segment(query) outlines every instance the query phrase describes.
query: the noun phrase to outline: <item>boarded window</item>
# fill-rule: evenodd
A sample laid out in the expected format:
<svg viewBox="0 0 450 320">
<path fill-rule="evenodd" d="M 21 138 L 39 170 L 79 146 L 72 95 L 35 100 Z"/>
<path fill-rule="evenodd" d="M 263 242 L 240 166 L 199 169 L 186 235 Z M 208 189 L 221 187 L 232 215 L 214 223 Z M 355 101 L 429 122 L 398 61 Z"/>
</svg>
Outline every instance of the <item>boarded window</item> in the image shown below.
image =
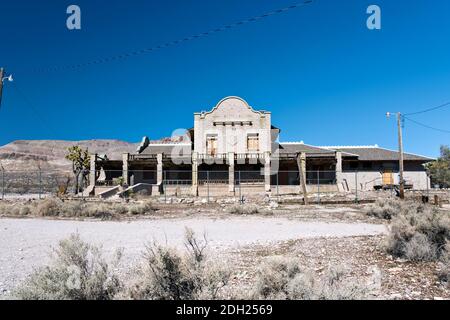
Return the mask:
<svg viewBox="0 0 450 320">
<path fill-rule="evenodd" d="M 247 150 L 250 151 L 259 151 L 259 138 L 258 134 L 252 134 L 247 136 Z"/>
<path fill-rule="evenodd" d="M 217 153 L 217 136 L 207 136 L 206 146 L 207 150 L 207 154 L 210 155 L 216 155 Z"/>
</svg>

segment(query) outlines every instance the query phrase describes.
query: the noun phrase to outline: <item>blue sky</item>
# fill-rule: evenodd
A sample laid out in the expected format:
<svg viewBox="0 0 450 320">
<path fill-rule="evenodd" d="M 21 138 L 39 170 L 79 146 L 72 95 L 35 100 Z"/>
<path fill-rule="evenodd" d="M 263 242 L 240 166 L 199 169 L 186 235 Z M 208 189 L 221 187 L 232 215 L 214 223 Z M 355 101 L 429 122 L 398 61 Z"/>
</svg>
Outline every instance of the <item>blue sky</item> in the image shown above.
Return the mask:
<svg viewBox="0 0 450 320">
<path fill-rule="evenodd" d="M 0 64 L 16 76 L 13 84 L 6 83 L 0 113 L 0 145 L 19 139 L 119 139 L 136 142 L 146 135 L 153 139 L 169 136 L 175 128 L 190 128 L 193 124 L 193 112 L 211 109 L 221 98 L 231 95 L 241 96 L 255 108 L 272 111 L 272 123 L 281 128 L 281 141 L 302 141 L 316 145 L 346 145 L 377 144 L 392 149 L 397 148 L 396 125 L 394 119 L 386 120 L 385 111 L 413 112 L 450 101 L 450 32 L 450 1 L 315 0 L 310 5 L 209 36 L 127 59 L 70 70 L 59 70 L 52 72 L 35 72 L 40 68 L 72 65 L 158 45 L 292 4 L 296 0 L 148 1 L 141 0 L 117 1 L 82 0 L 62 1 L 43 0 L 39 1 L 5 0 L 0 3 L 2 18 L 2 48 L 0 52 Z M 450 144 L 450 134 L 433 131 L 406 121 L 404 131 L 405 151 L 436 157 L 440 144 Z M 450 130 L 450 107 L 415 116 L 414 120 L 442 129 Z M 69 31 L 66 27 L 66 7 L 71 4 L 80 5 L 82 12 L 82 31 Z M 366 8 L 372 3 L 382 8 L 382 31 L 371 31 L 366 28 Z"/>
</svg>

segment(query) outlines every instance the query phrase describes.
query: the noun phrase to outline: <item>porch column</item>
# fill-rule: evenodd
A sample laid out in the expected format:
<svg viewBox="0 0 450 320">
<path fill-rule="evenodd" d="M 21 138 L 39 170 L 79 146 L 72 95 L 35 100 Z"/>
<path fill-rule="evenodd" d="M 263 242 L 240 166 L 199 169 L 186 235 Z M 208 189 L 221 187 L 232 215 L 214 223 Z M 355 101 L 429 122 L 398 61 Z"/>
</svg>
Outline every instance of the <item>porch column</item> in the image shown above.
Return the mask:
<svg viewBox="0 0 450 320">
<path fill-rule="evenodd" d="M 228 155 L 228 159 L 227 159 L 229 166 L 229 192 L 233 192 L 235 191 L 234 176 L 234 154 L 233 152 L 229 152 Z"/>
<path fill-rule="evenodd" d="M 124 153 L 122 159 L 123 163 L 122 168 L 122 175 L 124 183 L 124 185 L 129 185 L 129 170 L 128 172 L 129 166 L 128 162 L 129 160 L 129 153 Z"/>
<path fill-rule="evenodd" d="M 265 162 L 264 163 L 264 169 L 265 187 L 265 192 L 270 192 L 271 190 L 271 169 L 270 156 L 270 152 L 265 152 L 264 155 Z"/>
<path fill-rule="evenodd" d="M 297 155 L 297 162 L 299 173 L 299 182 L 301 187 L 301 191 L 304 197 L 304 205 L 308 204 L 307 194 L 306 179 L 306 152 L 302 152 Z"/>
<path fill-rule="evenodd" d="M 342 152 L 338 151 L 336 153 L 336 182 L 338 185 L 342 183 L 343 179 L 342 178 Z"/>
<path fill-rule="evenodd" d="M 96 164 L 97 154 L 91 154 L 90 157 L 90 164 L 89 181 L 89 185 L 94 186 L 95 186 L 96 178 Z"/>
<path fill-rule="evenodd" d="M 198 154 L 197 152 L 193 152 L 192 155 L 192 192 L 193 196 L 198 196 Z"/>
<path fill-rule="evenodd" d="M 164 154 L 160 153 L 158 154 L 157 155 L 157 185 L 162 185 L 163 181 L 163 155 Z"/>
</svg>

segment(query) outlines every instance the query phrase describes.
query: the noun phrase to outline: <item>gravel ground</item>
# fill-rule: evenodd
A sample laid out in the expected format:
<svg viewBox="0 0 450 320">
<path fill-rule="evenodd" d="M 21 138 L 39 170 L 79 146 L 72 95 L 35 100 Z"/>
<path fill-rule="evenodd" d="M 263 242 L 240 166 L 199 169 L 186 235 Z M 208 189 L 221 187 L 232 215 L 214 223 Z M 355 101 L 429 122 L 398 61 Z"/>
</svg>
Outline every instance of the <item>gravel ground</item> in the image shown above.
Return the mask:
<svg viewBox="0 0 450 320">
<path fill-rule="evenodd" d="M 303 268 L 314 271 L 318 277 L 329 267 L 340 265 L 345 267 L 352 277 L 360 283 L 367 283 L 373 280 L 375 272 L 379 274 L 380 283 L 374 287 L 371 293 L 371 299 L 399 299 L 406 300 L 429 299 L 433 300 L 450 299 L 450 287 L 440 282 L 436 274 L 439 268 L 437 262 L 426 262 L 412 263 L 401 259 L 397 259 L 385 253 L 382 248 L 383 236 L 363 236 L 339 238 L 306 238 L 294 240 L 281 241 L 274 245 L 264 246 L 255 245 L 229 250 L 226 254 L 227 260 L 232 261 L 235 272 L 231 283 L 230 292 L 250 292 L 254 286 L 257 270 L 267 257 L 278 255 L 297 259 Z"/>
<path fill-rule="evenodd" d="M 233 216 L 228 218 L 218 219 L 203 217 L 190 217 L 175 219 L 161 219 L 122 221 L 85 221 L 38 219 L 12 219 L 8 218 L 0 219 L 0 293 L 6 297 L 15 286 L 27 276 L 33 269 L 46 263 L 53 247 L 62 239 L 68 237 L 71 233 L 78 232 L 83 239 L 94 244 L 101 245 L 108 256 L 119 248 L 124 248 L 124 268 L 135 265 L 140 258 L 146 244 L 150 241 L 155 241 L 177 247 L 182 248 L 184 231 L 185 227 L 190 227 L 199 235 L 206 234 L 211 249 L 217 254 L 233 248 L 239 248 L 251 245 L 268 245 L 293 239 L 303 239 L 323 237 L 345 237 L 383 234 L 387 231 L 385 225 L 362 223 L 336 223 L 301 221 L 277 217 L 239 216 Z"/>
</svg>

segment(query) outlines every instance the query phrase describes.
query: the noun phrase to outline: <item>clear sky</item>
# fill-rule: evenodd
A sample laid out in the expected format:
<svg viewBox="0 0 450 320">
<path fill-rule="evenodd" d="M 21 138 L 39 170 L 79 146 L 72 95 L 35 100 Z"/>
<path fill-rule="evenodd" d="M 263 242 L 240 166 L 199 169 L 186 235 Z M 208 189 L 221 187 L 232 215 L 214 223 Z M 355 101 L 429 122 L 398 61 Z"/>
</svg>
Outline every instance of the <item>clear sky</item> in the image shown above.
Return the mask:
<svg viewBox="0 0 450 320">
<path fill-rule="evenodd" d="M 295 0 L 220 0 L 215 1 L 171 0 L 150 1 L 138 0 L 81 0 L 61 1 L 2 0 L 0 4 L 1 22 L 1 37 L 0 64 L 15 75 L 15 83 L 5 83 L 0 119 L 0 145 L 19 139 L 119 139 L 136 142 L 146 135 L 153 139 L 169 136 L 175 128 L 189 128 L 193 126 L 193 112 L 211 109 L 221 98 L 231 95 L 241 96 L 255 108 L 272 111 L 272 123 L 282 129 L 281 141 L 302 141 L 316 145 L 357 145 L 376 144 L 393 149 L 397 148 L 396 124 L 394 119 L 386 120 L 385 111 L 415 112 L 450 101 L 450 1 L 315 0 L 309 5 L 208 36 L 133 57 L 80 68 L 35 72 L 41 68 L 75 65 L 151 47 L 199 33 L 292 4 Z M 405 151 L 436 157 L 440 144 L 450 144 L 450 134 L 433 131 L 406 121 L 404 131 Z M 450 130 L 450 106 L 433 112 L 412 116 L 415 120 L 437 128 Z M 366 26 L 366 8 L 372 3 L 382 8 L 382 31 L 369 31 Z M 66 7 L 71 4 L 80 5 L 82 13 L 82 30 L 71 31 L 66 28 Z"/>
</svg>

